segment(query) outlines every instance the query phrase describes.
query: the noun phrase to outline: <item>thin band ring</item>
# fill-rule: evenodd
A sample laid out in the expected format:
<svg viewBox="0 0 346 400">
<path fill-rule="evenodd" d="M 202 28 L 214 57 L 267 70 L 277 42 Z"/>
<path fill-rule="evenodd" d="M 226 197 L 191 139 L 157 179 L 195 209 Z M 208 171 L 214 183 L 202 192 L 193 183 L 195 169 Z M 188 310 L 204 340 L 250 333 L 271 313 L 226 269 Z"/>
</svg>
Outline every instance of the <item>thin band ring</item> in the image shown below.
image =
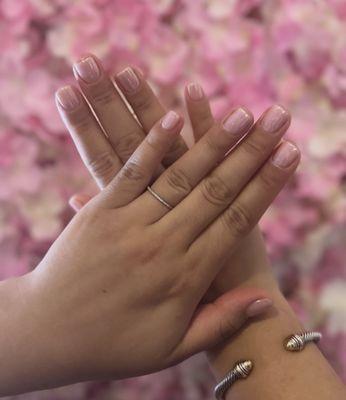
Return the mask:
<svg viewBox="0 0 346 400">
<path fill-rule="evenodd" d="M 147 189 L 150 194 L 157 200 L 167 208 L 170 210 L 174 209 L 173 208 L 173 206 L 172 206 L 159 195 L 150 187 L 152 186 L 147 186 Z"/>
</svg>

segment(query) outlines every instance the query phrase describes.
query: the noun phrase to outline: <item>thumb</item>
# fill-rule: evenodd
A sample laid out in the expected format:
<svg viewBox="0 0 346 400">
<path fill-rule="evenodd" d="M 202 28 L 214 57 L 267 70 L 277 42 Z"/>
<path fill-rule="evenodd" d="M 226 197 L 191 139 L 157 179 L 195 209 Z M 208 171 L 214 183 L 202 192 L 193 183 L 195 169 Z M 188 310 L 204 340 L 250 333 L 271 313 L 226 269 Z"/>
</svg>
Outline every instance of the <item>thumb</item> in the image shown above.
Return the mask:
<svg viewBox="0 0 346 400">
<path fill-rule="evenodd" d="M 183 359 L 187 358 L 194 354 L 208 349 L 227 340 L 241 328 L 249 319 L 262 315 L 272 307 L 272 302 L 267 296 L 265 291 L 255 288 L 242 288 L 230 291 L 215 300 L 214 302 L 203 305 L 198 308 L 194 315 L 189 328 L 176 351 L 180 354 L 175 357 Z"/>
<path fill-rule="evenodd" d="M 74 194 L 69 200 L 69 204 L 74 211 L 77 212 L 82 208 L 90 201 L 92 197 L 87 195 L 79 194 Z"/>
</svg>

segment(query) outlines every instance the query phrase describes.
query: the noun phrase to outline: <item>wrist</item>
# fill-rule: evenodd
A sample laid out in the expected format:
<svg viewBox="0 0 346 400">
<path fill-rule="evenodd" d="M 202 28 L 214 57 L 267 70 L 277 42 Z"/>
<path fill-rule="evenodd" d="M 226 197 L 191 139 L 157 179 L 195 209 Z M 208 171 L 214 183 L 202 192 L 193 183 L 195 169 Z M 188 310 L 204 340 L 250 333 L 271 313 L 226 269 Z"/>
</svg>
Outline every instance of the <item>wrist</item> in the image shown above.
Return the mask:
<svg viewBox="0 0 346 400">
<path fill-rule="evenodd" d="M 287 301 L 278 288 L 271 289 L 270 296 L 273 301 L 273 309 L 262 318 L 258 318 L 248 325 L 234 338 L 230 341 L 224 343 L 208 352 L 208 357 L 216 375 L 219 379 L 227 373 L 231 365 L 240 359 L 254 359 L 258 362 L 266 364 L 272 364 L 272 352 L 267 350 L 273 347 L 281 349 L 281 341 L 290 334 L 303 330 L 299 320 Z"/>
<path fill-rule="evenodd" d="M 0 379 L 0 395 L 20 393 L 30 387 L 31 383 L 31 374 L 41 362 L 42 353 L 40 350 L 40 338 L 39 331 L 34 325 L 32 319 L 32 311 L 30 308 L 30 274 L 21 277 L 13 278 L 0 282 L 0 321 L 1 326 L 0 339 L 0 348 L 3 365 L 6 365 L 1 374 Z"/>
<path fill-rule="evenodd" d="M 266 253 L 265 245 L 260 231 L 257 226 L 243 241 L 235 252 L 226 260 L 223 268 L 214 281 L 208 293 L 211 299 L 215 298 L 236 287 L 255 287 L 263 289 L 270 293 L 280 293 L 278 283 L 273 273 L 271 265 Z"/>
</svg>

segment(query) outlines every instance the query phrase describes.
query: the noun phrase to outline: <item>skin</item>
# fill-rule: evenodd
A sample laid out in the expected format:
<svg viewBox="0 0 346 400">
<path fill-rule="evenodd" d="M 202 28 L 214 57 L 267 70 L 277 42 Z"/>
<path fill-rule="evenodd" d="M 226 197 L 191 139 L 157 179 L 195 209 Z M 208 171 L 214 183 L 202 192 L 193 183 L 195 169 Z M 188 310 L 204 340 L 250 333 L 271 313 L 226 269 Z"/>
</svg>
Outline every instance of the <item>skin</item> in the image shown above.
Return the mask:
<svg viewBox="0 0 346 400">
<path fill-rule="evenodd" d="M 1 319 L 0 348 L 7 367 L 0 376 L 0 394 L 5 395 L 46 388 L 87 380 L 128 377 L 160 370 L 211 347 L 231 336 L 249 318 L 260 314 L 271 305 L 262 289 L 248 288 L 234 290 L 207 302 L 205 294 L 230 253 L 251 230 L 297 167 L 300 154 L 294 145 L 289 145 L 293 158 L 284 168 L 279 166 L 275 157 L 285 143 L 276 149 L 286 127 L 270 134 L 264 131 L 262 118 L 250 129 L 245 139 L 225 158 L 225 154 L 245 132 L 244 124 L 230 132 L 225 123 L 215 123 L 198 143 L 155 179 L 166 154 L 179 147 L 179 135 L 183 122 L 177 114 L 170 113 L 156 122 L 128 160 L 122 165 L 122 158 L 107 148 L 110 136 L 97 136 L 101 141 L 93 143 L 91 139 L 102 132 L 82 96 L 76 91 L 79 101 L 68 110 L 58 104 L 62 117 L 73 129 L 74 139 L 92 144 L 85 148 L 84 159 L 99 179 L 114 165 L 120 167 L 106 187 L 77 214 L 55 242 L 37 268 L 23 277 L 2 282 L 0 289 Z M 159 194 L 167 190 L 167 200 L 176 207 L 170 211 L 145 190 L 149 182 Z M 106 163 L 88 162 L 87 156 L 100 149 Z M 177 184 L 177 170 L 188 176 L 188 186 Z M 247 110 L 239 110 L 250 128 L 253 118 Z M 102 97 L 99 92 L 98 99 L 112 99 L 115 93 Z M 22 357 L 19 364 L 16 357 L 19 353 Z M 255 157 L 255 148 L 262 150 Z"/>
<path fill-rule="evenodd" d="M 72 87 L 76 93 L 82 92 L 102 125 L 101 127 L 91 113 L 88 105 L 81 98 L 81 103 L 76 110 L 68 112 L 57 102 L 59 112 L 87 169 L 101 190 L 105 188 L 153 126 L 167 112 L 139 70 L 133 68 L 139 82 L 138 88 L 130 92 L 126 91 L 119 78 L 120 73 L 113 78 L 139 121 L 139 125 L 129 110 L 124 104 L 101 63 L 95 56 L 87 55 L 93 57 L 101 72 L 96 82 L 86 83 L 73 68 L 78 87 Z M 263 239 L 257 225 L 242 241 L 241 250 L 235 249 L 233 253 L 229 252 L 225 266 L 213 283 L 206 297 L 213 300 L 220 294 L 227 292 L 230 285 L 234 286 L 256 276 L 261 276 L 261 282 L 267 288 L 276 288 L 277 284 L 267 260 Z M 192 99 L 186 87 L 185 100 L 195 142 L 199 142 L 207 132 L 213 128 L 216 124 L 207 98 L 203 92 L 199 100 Z M 198 171 L 201 166 L 199 157 L 204 154 L 210 154 L 210 168 L 222 159 L 227 151 L 233 146 L 230 139 L 220 147 L 214 135 L 209 135 L 196 147 L 194 167 Z M 189 191 L 188 184 L 191 179 L 190 173 L 192 165 L 188 164 L 184 170 L 173 171 L 173 177 L 168 180 L 173 183 L 161 189 L 164 196 L 171 204 L 175 203 Z M 164 158 L 159 173 L 161 173 L 187 151 L 187 147 L 180 137 Z M 242 264 L 244 257 L 253 246 L 258 250 L 259 259 L 265 260 L 258 269 L 256 265 L 256 257 L 248 262 L 252 269 L 235 267 Z M 71 205 L 77 212 L 90 200 L 90 196 L 78 194 L 69 199 Z M 287 123 L 274 139 L 277 143 L 289 126 L 289 118 Z M 258 154 L 258 159 L 263 159 L 264 155 Z M 262 148 L 257 145 L 259 154 Z M 249 152 L 256 148 L 256 143 Z M 197 181 L 195 175 L 192 180 Z"/>
<path fill-rule="evenodd" d="M 247 357 L 254 360 L 256 367 L 246 385 L 237 385 L 227 394 L 227 398 L 238 399 L 252 398 L 255 392 L 258 399 L 274 399 L 281 398 L 286 400 L 295 399 L 297 393 L 305 399 L 329 399 L 331 396 L 336 399 L 343 398 L 345 392 L 342 384 L 315 345 L 309 345 L 304 352 L 298 355 L 287 354 L 280 344 L 272 346 L 281 338 L 303 329 L 299 321 L 282 295 L 273 276 L 259 229 L 256 227 L 243 239 L 235 250 L 230 249 L 223 264 L 224 268 L 219 272 L 203 300 L 210 301 L 232 289 L 255 287 L 265 289 L 274 301 L 275 309 L 255 323 L 248 324 L 240 333 L 208 352 L 209 358 L 217 378 L 221 378 L 237 360 Z M 130 94 L 123 90 L 124 94 L 140 121 L 145 133 L 165 111 L 140 73 L 136 71 L 140 84 L 138 90 Z M 190 91 L 186 90 L 185 97 L 191 123 L 196 141 L 202 140 L 197 149 L 203 155 L 207 146 L 214 143 L 204 137 L 215 125 L 208 102 L 204 94 L 197 100 L 189 96 Z M 78 150 L 88 165 L 92 164 L 86 154 L 91 143 L 97 143 L 98 135 L 93 135 L 87 144 L 83 139 L 82 132 L 74 128 L 73 123 L 65 118 L 67 125 L 77 145 Z M 185 181 L 190 181 L 194 164 L 190 163 L 186 169 L 179 167 L 179 189 L 184 188 L 187 193 Z M 180 199 L 176 189 L 170 184 L 159 188 L 175 205 Z M 77 212 L 90 199 L 86 196 L 76 195 L 71 200 L 71 204 Z M 105 185 L 93 170 L 88 168 L 102 189 Z M 87 97 L 89 92 L 84 88 L 83 83 L 79 86 Z M 177 154 L 181 153 L 183 146 L 174 147 L 180 149 Z M 168 161 L 174 160 L 174 153 Z M 102 108 L 97 112 L 102 114 Z M 201 165 L 197 160 L 195 165 Z M 184 165 L 180 159 L 180 165 Z"/>
</svg>

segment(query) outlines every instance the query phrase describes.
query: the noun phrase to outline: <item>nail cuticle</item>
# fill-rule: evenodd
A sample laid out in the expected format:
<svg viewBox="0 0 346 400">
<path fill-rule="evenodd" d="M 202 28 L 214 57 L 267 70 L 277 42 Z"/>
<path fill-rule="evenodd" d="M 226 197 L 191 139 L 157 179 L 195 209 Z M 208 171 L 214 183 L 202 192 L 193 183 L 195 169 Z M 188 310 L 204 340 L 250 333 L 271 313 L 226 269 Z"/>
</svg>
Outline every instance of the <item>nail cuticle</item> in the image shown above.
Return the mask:
<svg viewBox="0 0 346 400">
<path fill-rule="evenodd" d="M 93 83 L 97 82 L 98 80 L 101 76 L 101 71 L 96 61 L 91 57 L 87 57 L 80 60 L 73 65 L 73 70 L 75 74 L 76 75 L 86 83 L 90 84 Z"/>
<path fill-rule="evenodd" d="M 125 91 L 130 94 L 133 94 L 137 92 L 140 85 L 140 81 L 135 73 L 132 68 L 128 67 L 116 75 L 122 88 Z"/>
<path fill-rule="evenodd" d="M 285 127 L 285 125 L 289 123 L 289 115 L 287 111 L 281 106 L 275 105 L 268 110 L 261 119 L 259 124 L 263 131 L 267 133 L 274 134 L 278 132 Z"/>
<path fill-rule="evenodd" d="M 286 169 L 284 168 L 289 168 L 298 158 L 299 154 L 299 151 L 296 146 L 289 142 L 283 142 L 273 155 L 272 158 L 272 162 L 276 167 Z"/>
<path fill-rule="evenodd" d="M 56 93 L 56 98 L 60 106 L 64 108 L 65 110 L 70 111 L 74 110 L 75 109 L 80 105 L 80 101 L 78 96 L 74 89 L 69 86 L 65 86 L 67 87 L 60 88 Z"/>
<path fill-rule="evenodd" d="M 246 133 L 250 128 L 252 124 L 253 120 L 251 116 L 247 111 L 242 108 L 239 108 L 232 112 L 229 116 L 223 123 L 223 127 L 225 131 L 232 135 L 239 137 Z"/>
</svg>

